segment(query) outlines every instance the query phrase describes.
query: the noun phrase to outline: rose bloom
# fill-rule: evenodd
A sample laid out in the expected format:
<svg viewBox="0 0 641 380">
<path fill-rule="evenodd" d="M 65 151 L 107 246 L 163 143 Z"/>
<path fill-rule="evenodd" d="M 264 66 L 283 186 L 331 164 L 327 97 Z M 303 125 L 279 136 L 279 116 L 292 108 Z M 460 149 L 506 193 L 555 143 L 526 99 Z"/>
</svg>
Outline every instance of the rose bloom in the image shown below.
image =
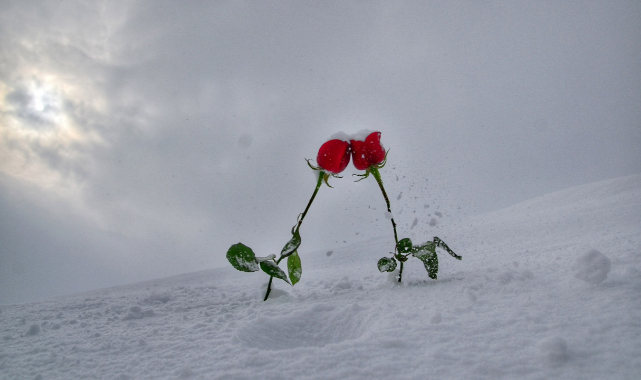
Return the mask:
<svg viewBox="0 0 641 380">
<path fill-rule="evenodd" d="M 386 154 L 385 150 L 380 142 L 381 132 L 373 132 L 366 137 L 365 141 L 351 140 L 351 149 L 354 166 L 359 170 L 365 170 L 372 166 L 374 166 L 384 162 Z"/>
<path fill-rule="evenodd" d="M 341 140 L 335 139 L 325 142 L 320 148 L 316 160 L 320 168 L 332 174 L 337 174 L 341 172 L 346 168 L 350 161 L 350 143 Z"/>
</svg>

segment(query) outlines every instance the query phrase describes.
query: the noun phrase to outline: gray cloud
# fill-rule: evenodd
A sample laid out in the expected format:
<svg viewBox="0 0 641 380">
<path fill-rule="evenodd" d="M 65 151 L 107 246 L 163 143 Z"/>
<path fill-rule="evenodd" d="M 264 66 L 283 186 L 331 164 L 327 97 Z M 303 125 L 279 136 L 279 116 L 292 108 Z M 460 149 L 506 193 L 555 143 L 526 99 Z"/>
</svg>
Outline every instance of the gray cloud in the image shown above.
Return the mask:
<svg viewBox="0 0 641 380">
<path fill-rule="evenodd" d="M 0 6 L 0 78 L 5 104 L 0 114 L 5 125 L 0 137 L 3 178 L 0 189 L 6 212 L 2 226 L 1 260 L 25 267 L 23 272 L 10 271 L 2 278 L 17 285 L 1 295 L 0 301 L 29 299 L 45 286 L 64 292 L 226 264 L 223 257 L 228 245 L 241 241 L 266 254 L 279 250 L 313 190 L 315 182 L 303 158 L 314 158 L 321 143 L 338 130 L 380 129 L 391 156 L 383 175 L 391 195 L 404 194 L 392 207 L 408 231 L 415 216 L 420 220 L 413 233 L 429 233 L 429 212 L 444 211 L 439 227 L 460 214 L 493 209 L 564 187 L 641 171 L 641 127 L 641 48 L 641 8 L 633 3 L 586 2 L 581 5 L 459 2 L 438 4 L 414 3 L 185 2 L 131 1 L 81 4 L 64 2 L 6 2 Z M 337 244 L 390 233 L 382 215 L 383 202 L 373 182 L 351 183 L 350 168 L 343 180 L 333 180 L 334 189 L 323 188 L 302 229 L 305 249 L 328 249 Z M 16 193 L 28 193 L 21 207 L 40 210 L 22 214 L 15 206 Z M 42 272 L 52 259 L 68 269 Z M 34 107 L 35 87 L 42 89 L 40 105 Z M 41 244 L 27 242 L 34 233 L 44 236 Z M 87 280 L 71 280 L 79 273 L 91 273 Z M 84 262 L 82 268 L 62 263 Z M 26 250 L 34 259 L 26 265 Z M 32 279 L 26 291 L 17 290 Z"/>
</svg>

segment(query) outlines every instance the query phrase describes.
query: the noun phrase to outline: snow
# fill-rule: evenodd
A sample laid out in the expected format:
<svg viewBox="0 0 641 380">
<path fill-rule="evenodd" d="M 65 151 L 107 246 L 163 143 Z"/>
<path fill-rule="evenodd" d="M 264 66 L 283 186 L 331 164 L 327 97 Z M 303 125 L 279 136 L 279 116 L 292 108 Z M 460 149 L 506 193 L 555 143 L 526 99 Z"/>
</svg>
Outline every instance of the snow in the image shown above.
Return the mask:
<svg viewBox="0 0 641 380">
<path fill-rule="evenodd" d="M 349 142 L 352 140 L 359 141 L 365 141 L 366 137 L 377 131 L 366 129 L 362 129 L 357 132 L 349 134 L 345 132 L 341 131 L 334 133 L 328 140 L 338 139 L 342 141 Z"/>
<path fill-rule="evenodd" d="M 252 135 L 248 134 L 243 134 L 237 139 L 237 144 L 240 148 L 245 149 L 249 149 L 253 143 L 253 139 Z"/>
<path fill-rule="evenodd" d="M 349 143 L 353 138 L 352 135 L 342 131 L 339 131 L 330 136 L 330 137 L 327 141 L 333 140 L 336 139 Z"/>
<path fill-rule="evenodd" d="M 568 347 L 567 343 L 563 338 L 559 337 L 549 337 L 542 340 L 538 343 L 538 347 L 541 355 L 548 361 L 553 364 L 561 363 L 569 359 Z"/>
<path fill-rule="evenodd" d="M 608 257 L 607 257 L 597 250 L 593 249 L 582 256 L 578 258 L 573 268 L 576 271 L 575 278 L 580 279 L 592 284 L 597 285 L 605 280 L 611 268 L 611 262 Z"/>
<path fill-rule="evenodd" d="M 228 267 L 26 304 L 0 306 L 0 379 L 341 379 L 551 379 L 641 379 L 641 174 L 585 185 L 538 197 L 499 211 L 455 221 L 445 218 L 429 233 L 442 239 L 464 259 L 458 262 L 439 250 L 439 280 L 430 280 L 418 259 L 407 261 L 401 286 L 394 281 L 394 274 L 379 274 L 375 263 L 391 250 L 389 235 L 360 243 L 316 252 L 300 251 L 304 276 L 294 288 L 278 280 L 268 302 L 261 302 L 267 279 L 263 273 L 242 273 Z"/>
</svg>

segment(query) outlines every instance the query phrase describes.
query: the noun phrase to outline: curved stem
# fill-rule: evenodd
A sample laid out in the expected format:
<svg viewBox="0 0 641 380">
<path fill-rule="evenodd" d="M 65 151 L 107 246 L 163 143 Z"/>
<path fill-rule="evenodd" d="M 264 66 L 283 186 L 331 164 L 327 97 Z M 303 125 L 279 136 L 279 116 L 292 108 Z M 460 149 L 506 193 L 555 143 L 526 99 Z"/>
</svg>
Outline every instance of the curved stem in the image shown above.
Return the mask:
<svg viewBox="0 0 641 380">
<path fill-rule="evenodd" d="M 298 232 L 306 215 L 322 184 L 323 179 L 326 174 L 322 171 L 320 171 L 318 181 L 315 189 L 309 201 L 296 226 L 294 233 Z M 267 300 L 271 292 L 271 288 L 273 280 L 273 276 L 270 276 L 264 300 L 265 301 Z M 278 265 L 284 257 L 282 255 L 276 262 Z"/>
<path fill-rule="evenodd" d="M 383 185 L 382 179 L 379 170 L 375 167 L 371 167 L 369 170 L 376 180 L 381 190 L 385 200 L 387 206 L 387 210 L 391 215 L 392 213 L 389 199 Z M 396 244 L 395 249 L 395 253 L 398 248 L 398 238 L 396 228 L 396 224 L 392 216 L 391 221 L 393 227 L 395 242 Z M 401 282 L 402 278 L 403 266 L 403 261 L 400 261 L 400 265 L 399 276 L 398 282 Z"/>
<path fill-rule="evenodd" d="M 323 179 L 326 174 L 324 171 L 320 171 L 318 181 L 315 189 L 312 196 L 309 201 L 304 211 L 301 216 L 300 220 L 299 220 L 295 231 L 298 232 L 306 215 L 319 190 L 322 184 Z"/>
</svg>

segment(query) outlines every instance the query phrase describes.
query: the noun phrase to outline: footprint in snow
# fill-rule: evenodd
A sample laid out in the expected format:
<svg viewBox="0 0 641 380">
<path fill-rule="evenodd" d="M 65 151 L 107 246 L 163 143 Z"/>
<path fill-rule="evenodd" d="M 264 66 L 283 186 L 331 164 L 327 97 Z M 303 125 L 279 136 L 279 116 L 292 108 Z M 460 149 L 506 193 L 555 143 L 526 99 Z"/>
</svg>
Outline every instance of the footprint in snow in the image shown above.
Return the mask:
<svg viewBox="0 0 641 380">
<path fill-rule="evenodd" d="M 336 344 L 348 340 L 356 339 L 364 333 L 365 327 L 363 308 L 356 306 L 338 307 L 329 305 L 317 304 L 307 309 L 274 317 L 260 317 L 243 326 L 240 326 L 235 337 L 246 346 L 269 350 L 281 350 L 302 347 L 322 347 L 329 344 Z"/>
</svg>

